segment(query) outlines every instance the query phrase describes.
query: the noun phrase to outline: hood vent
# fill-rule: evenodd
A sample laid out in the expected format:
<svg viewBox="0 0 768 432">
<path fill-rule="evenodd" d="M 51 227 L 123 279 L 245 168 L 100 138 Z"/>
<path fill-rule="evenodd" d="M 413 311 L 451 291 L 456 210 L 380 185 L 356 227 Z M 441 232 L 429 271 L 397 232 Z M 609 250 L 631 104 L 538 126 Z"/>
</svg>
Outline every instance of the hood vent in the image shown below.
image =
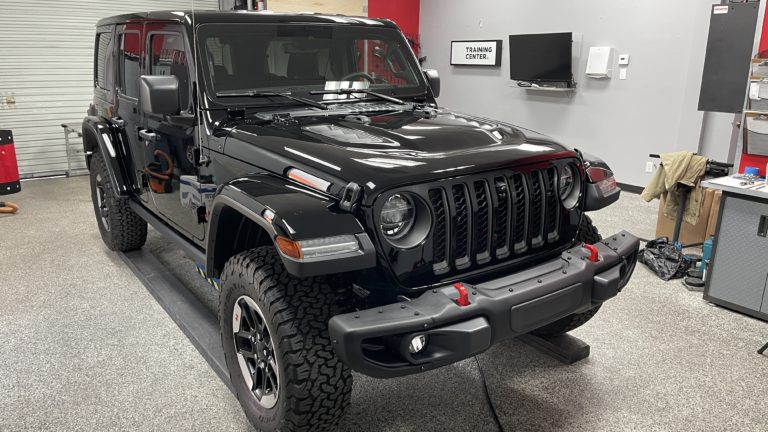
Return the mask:
<svg viewBox="0 0 768 432">
<path fill-rule="evenodd" d="M 389 139 L 371 134 L 364 131 L 331 124 L 321 124 L 302 127 L 304 131 L 316 134 L 341 142 L 353 144 L 379 145 L 388 146 L 399 146 L 399 143 Z"/>
</svg>

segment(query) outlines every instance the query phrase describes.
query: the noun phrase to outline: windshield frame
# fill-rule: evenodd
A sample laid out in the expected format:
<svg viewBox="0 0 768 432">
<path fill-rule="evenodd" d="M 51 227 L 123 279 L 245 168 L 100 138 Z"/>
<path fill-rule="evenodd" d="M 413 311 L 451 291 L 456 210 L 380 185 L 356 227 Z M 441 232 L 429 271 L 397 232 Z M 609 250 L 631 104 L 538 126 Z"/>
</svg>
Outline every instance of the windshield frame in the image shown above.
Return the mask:
<svg viewBox="0 0 768 432">
<path fill-rule="evenodd" d="M 228 96 L 224 97 L 218 96 L 206 58 L 204 38 L 210 35 L 206 33 L 206 27 L 225 26 L 230 29 L 234 26 L 242 27 L 259 26 L 311 26 L 334 27 L 349 29 L 360 28 L 362 33 L 382 32 L 393 36 L 402 48 L 403 59 L 413 71 L 417 85 L 400 88 L 394 87 L 372 87 L 368 90 L 377 92 L 400 99 L 424 98 L 428 97 L 428 84 L 418 61 L 409 43 L 400 30 L 389 27 L 378 27 L 355 24 L 323 23 L 308 23 L 304 22 L 286 23 L 264 23 L 258 22 L 242 23 L 209 22 L 197 25 L 194 34 L 197 52 L 199 76 L 203 78 L 200 82 L 205 99 L 208 103 L 218 106 L 246 106 L 250 108 L 266 108 L 278 106 L 294 106 L 300 104 L 287 100 L 283 103 L 267 100 L 261 101 L 247 96 L 239 97 Z M 256 90 L 264 92 L 286 92 L 292 95 L 312 99 L 318 102 L 327 104 L 368 102 L 381 99 L 370 96 L 359 98 L 324 100 L 322 95 L 311 94 L 312 91 L 323 90 L 320 85 L 304 86 L 293 86 L 287 85 L 283 87 L 255 87 L 248 90 Z"/>
</svg>

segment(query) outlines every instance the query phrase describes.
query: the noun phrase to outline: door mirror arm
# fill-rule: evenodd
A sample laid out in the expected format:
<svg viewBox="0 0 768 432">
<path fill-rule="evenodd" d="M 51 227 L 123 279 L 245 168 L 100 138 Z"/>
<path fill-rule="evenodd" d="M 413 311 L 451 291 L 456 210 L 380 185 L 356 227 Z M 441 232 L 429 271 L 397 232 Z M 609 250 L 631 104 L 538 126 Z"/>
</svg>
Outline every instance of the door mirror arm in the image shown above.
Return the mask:
<svg viewBox="0 0 768 432">
<path fill-rule="evenodd" d="M 167 123 L 173 126 L 187 128 L 191 128 L 195 126 L 197 122 L 197 116 L 194 114 L 186 113 L 182 113 L 177 115 L 166 115 L 166 119 Z"/>
</svg>

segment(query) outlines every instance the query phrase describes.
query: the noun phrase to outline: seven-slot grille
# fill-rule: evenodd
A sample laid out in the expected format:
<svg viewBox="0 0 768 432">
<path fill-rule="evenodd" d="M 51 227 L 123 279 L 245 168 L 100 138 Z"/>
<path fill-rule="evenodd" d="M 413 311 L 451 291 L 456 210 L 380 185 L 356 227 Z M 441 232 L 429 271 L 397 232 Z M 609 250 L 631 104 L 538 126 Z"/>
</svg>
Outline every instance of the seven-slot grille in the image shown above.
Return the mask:
<svg viewBox="0 0 768 432">
<path fill-rule="evenodd" d="M 496 173 L 480 178 L 474 178 L 443 186 L 431 187 L 428 192 L 428 201 L 434 217 L 431 241 L 433 248 L 433 269 L 436 274 L 446 273 L 452 269 L 460 270 L 475 264 L 483 264 L 493 259 L 503 259 L 513 254 L 521 254 L 532 251 L 548 243 L 558 241 L 562 206 L 559 198 L 557 168 L 553 167 L 522 173 Z"/>
</svg>

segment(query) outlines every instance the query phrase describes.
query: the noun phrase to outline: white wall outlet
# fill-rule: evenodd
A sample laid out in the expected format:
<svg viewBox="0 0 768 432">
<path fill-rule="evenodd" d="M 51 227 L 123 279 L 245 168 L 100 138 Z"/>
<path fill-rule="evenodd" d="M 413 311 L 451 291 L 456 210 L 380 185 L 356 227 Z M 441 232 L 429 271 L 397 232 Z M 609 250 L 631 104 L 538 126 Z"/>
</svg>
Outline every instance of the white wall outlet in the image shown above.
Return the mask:
<svg viewBox="0 0 768 432">
<path fill-rule="evenodd" d="M 653 173 L 655 168 L 654 162 L 650 161 L 648 161 L 647 163 L 646 161 L 645 172 L 648 173 Z"/>
</svg>

